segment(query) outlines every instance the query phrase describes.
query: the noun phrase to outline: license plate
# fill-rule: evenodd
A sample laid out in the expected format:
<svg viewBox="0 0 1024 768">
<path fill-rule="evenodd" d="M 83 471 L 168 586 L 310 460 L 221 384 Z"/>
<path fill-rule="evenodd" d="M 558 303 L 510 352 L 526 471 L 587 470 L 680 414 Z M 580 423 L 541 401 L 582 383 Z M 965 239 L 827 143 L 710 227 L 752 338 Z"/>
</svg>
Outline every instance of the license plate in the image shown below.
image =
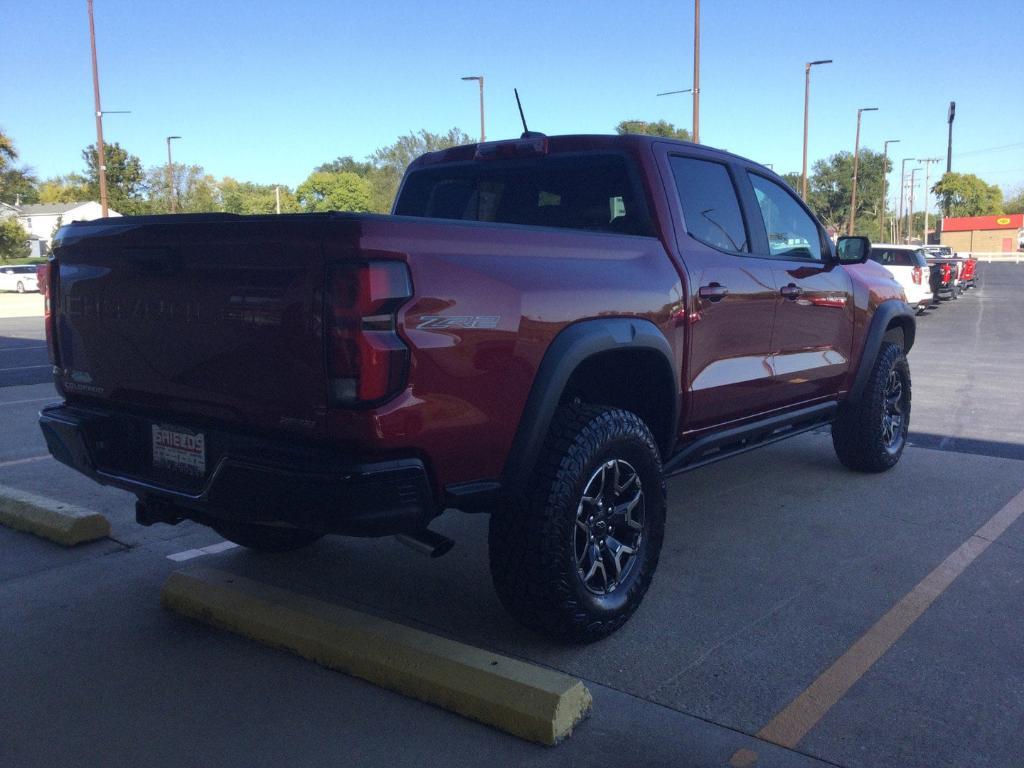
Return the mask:
<svg viewBox="0 0 1024 768">
<path fill-rule="evenodd" d="M 205 471 L 205 434 L 177 427 L 153 424 L 152 429 L 153 466 L 168 469 L 194 476 L 202 476 Z"/>
</svg>

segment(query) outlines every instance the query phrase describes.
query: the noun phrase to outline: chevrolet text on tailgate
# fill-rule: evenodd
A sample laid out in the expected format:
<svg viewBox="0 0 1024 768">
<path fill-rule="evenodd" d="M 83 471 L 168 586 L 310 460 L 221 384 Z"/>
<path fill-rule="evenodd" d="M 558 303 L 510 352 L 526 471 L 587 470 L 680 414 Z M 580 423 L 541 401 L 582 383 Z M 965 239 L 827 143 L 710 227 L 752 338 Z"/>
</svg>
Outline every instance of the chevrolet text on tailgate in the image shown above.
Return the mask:
<svg viewBox="0 0 1024 768">
<path fill-rule="evenodd" d="M 834 247 L 815 217 L 776 174 L 746 159 L 698 145 L 640 136 L 526 136 L 518 140 L 459 147 L 422 156 L 407 171 L 391 216 L 334 213 L 246 217 L 216 214 L 105 219 L 61 228 L 45 280 L 47 340 L 62 403 L 43 409 L 40 421 L 50 452 L 94 480 L 134 492 L 140 524 L 198 521 L 241 545 L 270 552 L 298 548 L 326 535 L 397 536 L 436 557 L 453 544 L 427 527 L 444 509 L 490 513 L 489 554 L 494 585 L 505 607 L 523 624 L 565 642 L 595 641 L 622 626 L 639 606 L 655 572 L 666 523 L 665 477 L 830 423 L 838 459 L 851 469 L 877 473 L 896 465 L 906 442 L 912 396 L 906 354 L 915 340 L 914 317 L 901 287 L 869 255 L 865 238 L 844 238 Z"/>
</svg>

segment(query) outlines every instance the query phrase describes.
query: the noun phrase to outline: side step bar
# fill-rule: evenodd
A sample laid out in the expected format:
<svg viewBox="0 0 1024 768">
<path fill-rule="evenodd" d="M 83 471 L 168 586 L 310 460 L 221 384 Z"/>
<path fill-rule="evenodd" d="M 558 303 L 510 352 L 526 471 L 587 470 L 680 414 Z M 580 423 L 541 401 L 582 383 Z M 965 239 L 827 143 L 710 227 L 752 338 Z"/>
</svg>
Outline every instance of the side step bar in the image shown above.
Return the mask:
<svg viewBox="0 0 1024 768">
<path fill-rule="evenodd" d="M 838 404 L 833 401 L 774 416 L 751 423 L 702 437 L 684 446 L 665 463 L 664 476 L 671 476 L 695 469 L 725 458 L 732 456 L 800 434 L 830 423 L 834 419 Z"/>
</svg>

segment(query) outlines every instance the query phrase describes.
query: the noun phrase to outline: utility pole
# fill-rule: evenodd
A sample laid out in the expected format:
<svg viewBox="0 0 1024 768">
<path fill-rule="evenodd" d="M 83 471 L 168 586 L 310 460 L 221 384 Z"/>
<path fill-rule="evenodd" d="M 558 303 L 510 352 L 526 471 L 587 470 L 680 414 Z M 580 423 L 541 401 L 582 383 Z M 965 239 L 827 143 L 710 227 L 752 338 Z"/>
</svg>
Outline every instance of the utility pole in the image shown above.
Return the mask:
<svg viewBox="0 0 1024 768">
<path fill-rule="evenodd" d="M 175 187 L 171 147 L 171 141 L 175 139 L 181 139 L 181 136 L 166 136 L 167 150 L 167 164 L 168 186 L 170 201 L 170 212 L 175 214 L 176 210 L 177 192 Z"/>
<path fill-rule="evenodd" d="M 899 143 L 901 140 L 887 140 L 884 142 L 883 155 L 883 168 L 882 191 L 881 206 L 879 222 L 879 237 L 884 236 L 884 224 L 886 215 L 887 203 L 887 154 L 888 145 L 892 143 Z"/>
<path fill-rule="evenodd" d="M 896 229 L 896 241 L 900 242 L 903 230 L 904 202 L 904 198 L 906 187 L 905 166 L 908 161 L 915 158 L 903 158 L 901 166 L 900 197 L 899 202 L 899 210 Z"/>
<path fill-rule="evenodd" d="M 280 187 L 275 185 L 275 206 L 276 214 L 280 215 L 281 211 L 280 198 Z"/>
<path fill-rule="evenodd" d="M 952 134 L 953 124 L 955 117 L 956 109 L 956 105 L 955 101 L 951 101 L 949 105 L 947 118 L 948 126 L 947 156 L 946 169 L 946 173 L 951 173 L 952 142 Z"/>
<path fill-rule="evenodd" d="M 914 210 L 914 195 L 916 183 L 915 173 L 923 169 L 919 168 L 912 169 L 909 193 L 909 210 L 908 233 L 908 242 L 913 239 L 914 229 L 914 222 L 913 218 Z"/>
<path fill-rule="evenodd" d="M 101 216 L 105 218 L 108 216 L 108 200 L 106 176 L 105 153 L 102 126 L 102 112 L 100 95 L 95 35 L 93 0 L 87 0 L 89 23 L 95 115 L 97 138 L 97 165 L 101 210 Z"/>
<path fill-rule="evenodd" d="M 949 105 L 947 118 L 948 128 L 946 171 L 947 174 L 951 172 L 952 142 L 952 133 L 956 110 L 956 105 L 955 101 L 951 101 Z M 948 196 L 943 203 L 943 216 L 947 218 L 949 214 L 948 205 Z"/>
<path fill-rule="evenodd" d="M 857 114 L 857 124 L 855 146 L 854 167 L 853 171 L 850 215 L 847 234 L 852 236 L 854 230 L 856 211 L 856 199 L 858 178 L 859 156 L 859 138 L 861 122 L 861 116 L 864 111 L 877 111 L 879 108 L 859 108 Z"/>
<path fill-rule="evenodd" d="M 928 245 L 928 230 L 929 214 L 928 210 L 929 202 L 929 189 L 930 165 L 940 161 L 940 158 L 924 158 L 917 161 L 925 164 L 925 177 L 924 200 L 924 244 Z"/>
<path fill-rule="evenodd" d="M 693 88 L 692 87 L 693 107 L 693 123 L 692 138 L 694 143 L 700 143 L 699 132 L 699 107 L 700 85 L 700 0 L 695 0 L 694 57 Z"/>
<path fill-rule="evenodd" d="M 807 164 L 808 142 L 809 89 L 810 79 L 810 71 L 812 66 L 830 63 L 832 63 L 832 60 L 817 60 L 805 64 L 805 91 L 804 114 L 803 137 L 803 152 L 802 171 L 801 194 L 802 198 L 806 203 L 807 197 Z"/>
<path fill-rule="evenodd" d="M 484 76 L 481 75 L 477 76 L 470 76 L 460 78 L 465 81 L 478 81 L 479 85 L 480 128 L 480 143 L 486 142 L 485 135 L 484 100 Z"/>
</svg>

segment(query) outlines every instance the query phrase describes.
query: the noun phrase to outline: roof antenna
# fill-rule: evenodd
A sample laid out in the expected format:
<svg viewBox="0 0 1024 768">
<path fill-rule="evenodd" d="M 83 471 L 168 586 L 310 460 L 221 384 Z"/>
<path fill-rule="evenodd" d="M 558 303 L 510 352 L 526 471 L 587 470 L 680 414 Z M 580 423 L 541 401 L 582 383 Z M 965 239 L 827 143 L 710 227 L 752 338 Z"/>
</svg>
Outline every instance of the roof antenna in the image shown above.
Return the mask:
<svg viewBox="0 0 1024 768">
<path fill-rule="evenodd" d="M 518 91 L 515 87 L 514 91 L 523 127 L 523 132 L 520 137 L 526 139 L 524 138 L 544 137 L 545 134 L 537 132 L 532 132 L 528 129 Z"/>
</svg>

